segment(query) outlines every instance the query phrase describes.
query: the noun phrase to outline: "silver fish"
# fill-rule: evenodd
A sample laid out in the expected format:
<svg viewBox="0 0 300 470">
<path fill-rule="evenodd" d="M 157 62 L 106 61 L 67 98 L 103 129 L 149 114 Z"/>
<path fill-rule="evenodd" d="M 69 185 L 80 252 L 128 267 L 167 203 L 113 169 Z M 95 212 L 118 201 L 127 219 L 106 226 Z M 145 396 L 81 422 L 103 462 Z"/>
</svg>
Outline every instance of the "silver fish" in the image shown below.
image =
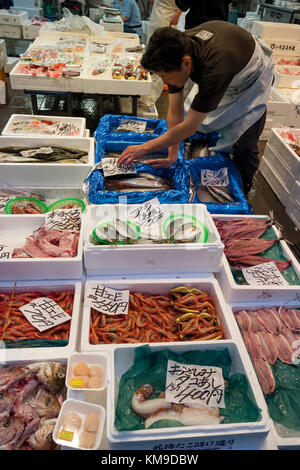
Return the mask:
<svg viewBox="0 0 300 470">
<path fill-rule="evenodd" d="M 230 191 L 228 187 L 222 186 L 207 186 L 208 190 L 220 203 L 229 202 L 233 202 L 234 200 Z"/>
<path fill-rule="evenodd" d="M 180 243 L 189 243 L 196 242 L 200 235 L 200 229 L 191 222 L 189 222 L 182 225 L 175 230 L 174 235 L 174 241 Z"/>
</svg>

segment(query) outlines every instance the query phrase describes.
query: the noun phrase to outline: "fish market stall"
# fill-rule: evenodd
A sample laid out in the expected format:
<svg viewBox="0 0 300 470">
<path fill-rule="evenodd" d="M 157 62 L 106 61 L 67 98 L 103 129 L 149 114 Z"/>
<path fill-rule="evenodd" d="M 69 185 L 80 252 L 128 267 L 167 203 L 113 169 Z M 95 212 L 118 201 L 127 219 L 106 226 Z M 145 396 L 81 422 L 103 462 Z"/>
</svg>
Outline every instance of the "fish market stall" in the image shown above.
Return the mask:
<svg viewBox="0 0 300 470">
<path fill-rule="evenodd" d="M 14 136 L 25 135 L 38 135 L 55 136 L 72 137 L 76 136 L 81 137 L 86 137 L 86 122 L 85 118 L 64 117 L 46 116 L 23 115 L 21 114 L 12 114 L 1 134 L 5 136 L 14 135 Z"/>
</svg>

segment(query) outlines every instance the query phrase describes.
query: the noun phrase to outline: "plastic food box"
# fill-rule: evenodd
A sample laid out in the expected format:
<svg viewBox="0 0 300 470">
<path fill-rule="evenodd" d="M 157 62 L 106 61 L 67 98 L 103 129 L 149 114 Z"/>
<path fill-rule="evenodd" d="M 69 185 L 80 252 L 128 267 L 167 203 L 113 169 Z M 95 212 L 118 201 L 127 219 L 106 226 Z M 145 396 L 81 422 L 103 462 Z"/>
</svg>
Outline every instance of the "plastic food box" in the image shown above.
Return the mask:
<svg viewBox="0 0 300 470">
<path fill-rule="evenodd" d="M 120 378 L 132 366 L 135 348 L 127 346 L 115 346 L 113 350 L 111 376 L 111 382 L 108 386 L 107 401 L 107 436 L 109 448 L 114 450 L 137 449 L 190 449 L 209 448 L 217 449 L 224 448 L 238 449 L 249 448 L 257 448 L 266 438 L 270 425 L 268 415 L 263 407 L 263 399 L 256 389 L 256 381 L 253 381 L 253 371 L 248 369 L 244 359 L 240 352 L 237 344 L 231 341 L 219 342 L 210 342 L 204 341 L 196 344 L 177 344 L 149 345 L 152 352 L 168 349 L 177 353 L 199 350 L 218 350 L 227 348 L 232 360 L 231 373 L 242 373 L 247 377 L 251 390 L 251 396 L 261 410 L 261 419 L 256 422 L 249 422 L 225 424 L 190 426 L 171 428 L 152 429 L 133 431 L 117 431 L 114 425 L 116 404 L 118 393 Z"/>
<path fill-rule="evenodd" d="M 107 372 L 108 367 L 106 355 L 101 353 L 97 352 L 97 354 L 83 353 L 76 353 L 71 355 L 68 361 L 66 384 L 69 389 L 79 391 L 101 391 L 106 389 L 107 383 Z M 88 366 L 98 366 L 102 369 L 103 373 L 102 378 L 102 383 L 101 387 L 94 388 L 81 386 L 83 384 L 72 384 L 72 379 L 77 377 L 73 373 L 73 368 L 79 363 L 84 363 Z"/>
<path fill-rule="evenodd" d="M 34 280 L 45 279 L 81 279 L 83 272 L 83 235 L 84 215 L 82 218 L 82 226 L 79 237 L 77 255 L 72 258 L 55 257 L 43 258 L 12 258 L 1 260 L 0 280 L 26 280 L 30 279 Z M 11 240 L 13 248 L 20 248 L 24 246 L 26 237 L 32 235 L 34 231 L 40 228 L 45 223 L 45 214 L 29 217 L 26 215 L 4 215 L 0 217 L 0 223 L 1 239 L 4 241 Z"/>
<path fill-rule="evenodd" d="M 279 449 L 283 450 L 296 449 L 300 449 L 300 432 L 298 432 L 284 428 L 281 425 L 277 424 L 270 418 L 271 424 L 271 428 L 274 440 Z M 257 384 L 256 389 L 258 393 L 262 395 L 264 403 L 263 405 L 268 413 L 267 403 L 265 401 L 264 396 L 259 383 L 252 361 L 244 343 L 237 321 L 234 316 L 233 320 L 236 324 L 238 333 L 237 340 L 242 343 L 240 347 L 241 349 L 243 348 L 246 354 L 245 360 L 249 363 L 247 370 L 253 370 L 255 375 L 254 382 L 256 378 Z M 229 307 L 232 315 L 236 312 L 243 310 L 248 310 L 255 311 L 261 308 L 265 308 L 267 306 L 258 302 L 254 303 L 245 303 L 243 301 L 236 303 L 232 303 Z M 267 308 L 277 307 L 281 306 L 285 302 L 270 302 Z M 290 307 L 299 308 L 300 306 L 299 299 L 298 303 Z"/>
<path fill-rule="evenodd" d="M 79 137 L 85 137 L 86 125 L 86 118 L 62 117 L 58 116 L 32 115 L 12 114 L 3 130 L 1 134 L 5 136 L 13 136 L 17 137 L 22 135 L 29 136 L 33 136 L 56 137 L 72 137 L 70 138 Z M 32 134 L 19 132 L 17 133 L 12 130 L 15 123 L 22 121 L 31 121 L 36 120 L 49 120 L 53 122 L 64 122 L 68 124 L 71 124 L 77 127 L 79 131 L 78 135 L 72 136 L 61 136 L 53 134 L 33 133 Z"/>
<path fill-rule="evenodd" d="M 299 88 L 300 76 L 300 67 L 298 66 L 284 65 L 276 65 L 275 68 L 275 75 L 274 86 L 278 88 Z M 289 70 L 290 74 L 284 73 L 282 73 L 283 70 Z"/>
<path fill-rule="evenodd" d="M 269 287 L 259 287 L 248 285 L 240 285 L 236 283 L 231 271 L 230 266 L 225 255 L 223 255 L 222 262 L 222 267 L 220 271 L 216 276 L 220 284 L 225 300 L 229 303 L 243 302 L 260 303 L 264 304 L 270 302 L 284 301 L 285 305 L 290 305 L 300 298 L 300 285 L 279 286 Z M 280 243 L 283 253 L 288 261 L 289 259 L 297 275 L 300 277 L 300 266 L 296 258 L 288 247 L 287 243 L 281 240 Z M 220 219 L 231 220 L 249 217 L 249 216 L 225 216 L 221 214 L 213 217 Z M 268 216 L 251 216 L 253 218 L 261 219 L 262 218 L 268 218 Z M 271 226 L 279 237 L 279 233 L 274 225 Z"/>
<path fill-rule="evenodd" d="M 286 165 L 285 162 L 275 150 L 271 147 L 268 142 L 264 151 L 264 158 L 276 174 L 283 182 L 287 189 L 293 186 L 295 179 L 295 174 L 292 174 L 290 170 Z M 299 169 L 300 171 L 300 166 Z"/>
<path fill-rule="evenodd" d="M 270 97 L 268 102 L 267 105 L 267 112 L 269 116 L 274 116 L 272 115 L 281 116 L 288 116 L 289 113 L 292 112 L 292 106 L 289 100 L 283 95 L 275 87 L 271 87 Z"/>
<path fill-rule="evenodd" d="M 94 138 L 74 137 L 72 139 L 60 137 L 38 137 L 24 136 L 20 137 L 8 136 L 0 136 L 0 153 L 2 147 L 6 147 L 23 146 L 28 148 L 57 146 L 61 147 L 79 149 L 88 152 L 88 163 L 35 163 L 31 164 L 27 163 L 2 163 L 1 168 L 0 183 L 11 186 L 30 186 L 34 187 L 49 186 L 50 182 L 53 187 L 60 187 L 73 186 L 77 187 L 81 186 L 84 179 L 94 163 Z"/>
<path fill-rule="evenodd" d="M 220 270 L 223 247 L 211 216 L 204 205 L 196 204 L 190 205 L 172 204 L 171 209 L 169 205 L 161 204 L 161 208 L 168 208 L 168 213 L 179 214 L 190 214 L 202 222 L 207 229 L 207 240 L 200 243 L 143 244 L 115 245 L 94 245 L 91 241 L 92 234 L 95 227 L 105 221 L 110 220 L 110 213 L 113 220 L 124 212 L 126 220 L 128 211 L 133 211 L 140 205 L 121 205 L 117 206 L 105 205 L 97 206 L 93 205 L 87 207 L 87 220 L 85 232 L 84 253 L 84 262 L 87 275 L 117 275 L 154 274 L 167 273 L 171 274 L 175 272 L 179 274 L 186 273 L 208 273 L 215 272 Z M 124 220 L 124 216 L 119 217 Z"/>
<path fill-rule="evenodd" d="M 10 294 L 15 291 L 17 295 L 24 292 L 38 291 L 44 296 L 50 295 L 48 294 L 55 291 L 74 290 L 73 309 L 68 342 L 65 346 L 39 347 L 5 348 L 4 342 L 0 342 L 0 366 L 10 360 L 34 359 L 44 357 L 49 360 L 61 355 L 65 357 L 74 352 L 77 348 L 79 329 L 79 324 L 81 311 L 82 291 L 82 286 L 81 282 L 67 281 L 23 281 L 11 282 L 0 282 L 0 294 Z"/>
<path fill-rule="evenodd" d="M 228 308 L 224 300 L 223 295 L 218 283 L 214 277 L 208 277 L 203 275 L 203 277 L 192 278 L 190 277 L 164 278 L 138 279 L 108 280 L 87 278 L 86 283 L 86 292 L 90 285 L 96 280 L 98 284 L 115 289 L 126 289 L 147 294 L 160 295 L 165 295 L 173 288 L 181 286 L 185 286 L 197 288 L 206 291 L 211 298 L 216 310 L 217 316 L 224 331 L 224 335 L 226 339 L 232 339 L 233 335 L 230 322 L 228 322 L 226 313 Z M 90 344 L 90 337 L 91 309 L 84 299 L 80 347 L 80 351 L 85 352 L 111 350 L 113 344 Z M 133 343 L 129 346 L 135 347 L 143 343 Z M 215 340 L 214 342 L 223 342 L 225 340 Z M 175 342 L 171 344 L 182 344 L 182 342 Z M 153 344 L 161 344 L 159 343 L 150 343 Z"/>
<path fill-rule="evenodd" d="M 17 25 L 22 25 L 27 19 L 28 21 L 28 13 L 25 11 L 20 11 L 11 9 L 9 10 L 2 9 L 1 11 L 0 9 L 0 23 L 2 24 Z"/>
<path fill-rule="evenodd" d="M 267 160 L 263 156 L 260 161 L 259 168 L 260 173 L 261 173 L 273 190 L 283 205 L 285 207 L 290 195 L 289 189 L 286 186 L 279 175 L 276 173 Z"/>
<path fill-rule="evenodd" d="M 291 134 L 300 135 L 300 130 L 291 128 L 286 129 L 282 129 L 272 128 L 271 133 L 268 144 L 274 150 L 275 150 L 280 159 L 284 162 L 285 165 L 293 175 L 296 181 L 300 175 L 300 156 L 297 155 L 290 145 L 286 143 L 280 134 L 284 131 L 287 131 Z"/>
</svg>

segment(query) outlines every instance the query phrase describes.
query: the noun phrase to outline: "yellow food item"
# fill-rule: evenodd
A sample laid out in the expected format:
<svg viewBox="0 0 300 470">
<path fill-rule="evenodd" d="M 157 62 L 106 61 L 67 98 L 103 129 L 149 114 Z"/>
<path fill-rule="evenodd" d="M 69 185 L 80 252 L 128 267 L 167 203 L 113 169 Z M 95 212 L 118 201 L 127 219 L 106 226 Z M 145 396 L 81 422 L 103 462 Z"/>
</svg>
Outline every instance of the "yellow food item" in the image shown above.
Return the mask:
<svg viewBox="0 0 300 470">
<path fill-rule="evenodd" d="M 84 429 L 89 432 L 96 433 L 99 425 L 99 416 L 96 414 L 88 414 L 85 420 L 84 425 Z"/>
<path fill-rule="evenodd" d="M 74 377 L 71 381 L 71 385 L 72 387 L 76 387 L 81 388 L 79 387 L 88 388 L 89 384 L 89 377 L 88 375 L 84 375 L 82 376 L 78 376 Z"/>
<path fill-rule="evenodd" d="M 85 363 L 77 363 L 73 368 L 73 374 L 76 376 L 84 376 L 89 374 L 89 369 L 87 364 Z"/>
<path fill-rule="evenodd" d="M 103 383 L 103 381 L 102 377 L 94 376 L 89 378 L 88 385 L 89 388 L 101 388 Z"/>
<path fill-rule="evenodd" d="M 84 431 L 80 434 L 79 439 L 79 446 L 83 448 L 89 448 L 89 449 L 93 448 L 96 442 L 96 434 L 85 431 Z"/>
</svg>

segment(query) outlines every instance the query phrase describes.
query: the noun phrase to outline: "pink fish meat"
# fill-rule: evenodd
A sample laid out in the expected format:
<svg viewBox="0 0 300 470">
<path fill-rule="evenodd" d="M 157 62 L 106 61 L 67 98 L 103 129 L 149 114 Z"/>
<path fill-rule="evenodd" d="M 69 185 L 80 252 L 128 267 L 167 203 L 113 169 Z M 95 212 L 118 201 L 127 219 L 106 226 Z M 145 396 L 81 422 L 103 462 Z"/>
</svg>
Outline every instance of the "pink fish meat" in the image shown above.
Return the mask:
<svg viewBox="0 0 300 470">
<path fill-rule="evenodd" d="M 275 381 L 273 373 L 271 368 L 267 361 L 266 361 L 262 359 L 258 359 L 253 361 L 258 378 L 264 394 L 267 395 L 273 393 L 275 389 Z"/>
<path fill-rule="evenodd" d="M 289 328 L 293 331 L 298 332 L 300 332 L 300 314 L 299 310 L 293 309 L 289 309 L 285 307 L 280 307 L 279 311 L 279 315 L 283 323 Z"/>
<path fill-rule="evenodd" d="M 259 339 L 261 345 L 262 351 L 262 358 L 264 359 L 271 364 L 274 364 L 278 356 L 278 347 L 276 342 L 272 334 L 267 332 L 259 332 L 255 334 Z"/>
<path fill-rule="evenodd" d="M 241 310 L 235 314 L 236 319 L 242 331 L 245 331 L 250 330 L 251 326 L 251 319 L 247 312 L 245 310 Z"/>
<path fill-rule="evenodd" d="M 284 335 L 280 334 L 275 336 L 274 337 L 277 343 L 278 351 L 278 358 L 283 362 L 289 364 L 293 364 L 293 354 L 294 352 L 292 348 Z"/>
<path fill-rule="evenodd" d="M 228 257 L 228 259 L 229 263 L 237 269 L 242 269 L 249 266 L 253 266 L 272 261 L 274 262 L 279 271 L 283 271 L 287 269 L 291 265 L 291 261 L 282 261 L 276 260 L 269 258 L 258 256 L 253 255 L 249 256 L 245 256 L 234 256 Z"/>
<path fill-rule="evenodd" d="M 227 244 L 224 250 L 225 255 L 229 258 L 230 257 L 240 257 L 258 254 L 263 252 L 272 246 L 280 240 L 278 239 L 271 240 L 256 238 L 254 238 L 250 241 L 245 239 L 232 241 Z"/>
<path fill-rule="evenodd" d="M 279 326 L 277 322 L 273 317 L 275 316 L 273 312 L 269 309 L 261 309 L 256 312 L 258 320 L 263 326 L 266 331 L 275 335 L 280 333 L 280 331 Z"/>
</svg>

